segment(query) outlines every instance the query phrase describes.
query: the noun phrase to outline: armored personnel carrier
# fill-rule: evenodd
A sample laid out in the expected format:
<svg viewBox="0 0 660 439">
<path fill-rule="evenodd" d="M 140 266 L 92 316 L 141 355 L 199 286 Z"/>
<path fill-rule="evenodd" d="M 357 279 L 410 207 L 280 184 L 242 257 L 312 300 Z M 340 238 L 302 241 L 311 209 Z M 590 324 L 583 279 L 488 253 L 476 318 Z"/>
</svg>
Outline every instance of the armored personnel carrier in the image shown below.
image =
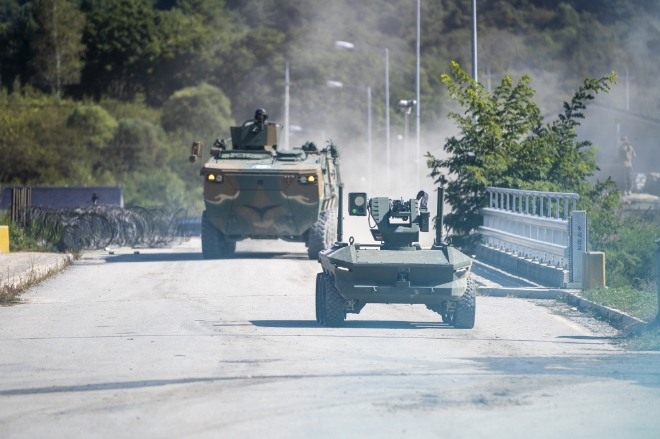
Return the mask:
<svg viewBox="0 0 660 439">
<path fill-rule="evenodd" d="M 284 150 L 278 149 L 281 126 L 256 117 L 239 126 L 231 127 L 231 139 L 216 140 L 209 160 L 201 166 L 200 172 L 204 179 L 204 192 L 205 210 L 202 216 L 202 251 L 204 259 L 214 259 L 231 256 L 235 252 L 236 242 L 247 238 L 258 239 L 277 239 L 305 243 L 310 259 L 317 259 L 319 252 L 332 245 L 336 231 L 338 187 L 341 183 L 339 168 L 339 152 L 333 143 L 321 151 L 310 141 L 298 149 Z M 199 142 L 194 142 L 189 160 L 193 162 L 203 154 L 203 145 Z"/>
<path fill-rule="evenodd" d="M 443 321 L 456 328 L 473 328 L 475 320 L 475 286 L 470 277 L 472 262 L 470 258 L 451 246 L 442 243 L 442 202 L 443 192 L 440 188 L 438 195 L 438 206 L 435 243 L 430 250 L 423 250 L 418 243 L 419 233 L 429 231 L 428 195 L 421 190 L 414 200 L 393 200 L 383 197 L 367 199 L 367 193 L 350 193 L 348 205 L 349 215 L 358 216 L 368 216 L 372 236 L 377 243 L 358 244 L 351 238 L 348 243 L 342 242 L 342 224 L 341 219 L 342 203 L 340 194 L 338 240 L 331 248 L 321 252 L 319 258 L 323 271 L 316 277 L 316 320 L 326 326 L 340 326 L 348 313 L 358 314 L 367 303 L 425 304 L 428 308 L 441 315 Z"/>
</svg>

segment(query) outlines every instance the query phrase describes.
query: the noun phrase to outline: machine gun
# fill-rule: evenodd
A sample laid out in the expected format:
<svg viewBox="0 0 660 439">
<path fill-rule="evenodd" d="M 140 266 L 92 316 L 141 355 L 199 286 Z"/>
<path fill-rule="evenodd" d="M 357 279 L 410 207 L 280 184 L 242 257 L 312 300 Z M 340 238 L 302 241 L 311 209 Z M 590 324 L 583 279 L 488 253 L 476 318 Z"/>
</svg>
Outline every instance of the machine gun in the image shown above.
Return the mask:
<svg viewBox="0 0 660 439">
<path fill-rule="evenodd" d="M 368 200 L 367 193 L 349 193 L 348 201 L 349 205 L 349 216 L 369 216 L 371 231 L 374 240 L 382 242 L 381 249 L 396 250 L 418 250 L 419 232 L 429 232 L 430 214 L 428 210 L 428 194 L 420 190 L 415 198 L 407 200 L 402 199 L 398 200 L 385 197 L 375 197 Z M 442 189 L 439 189 L 438 198 L 439 198 L 436 231 L 436 246 L 440 246 L 442 242 Z M 375 223 L 372 227 L 371 218 Z"/>
</svg>

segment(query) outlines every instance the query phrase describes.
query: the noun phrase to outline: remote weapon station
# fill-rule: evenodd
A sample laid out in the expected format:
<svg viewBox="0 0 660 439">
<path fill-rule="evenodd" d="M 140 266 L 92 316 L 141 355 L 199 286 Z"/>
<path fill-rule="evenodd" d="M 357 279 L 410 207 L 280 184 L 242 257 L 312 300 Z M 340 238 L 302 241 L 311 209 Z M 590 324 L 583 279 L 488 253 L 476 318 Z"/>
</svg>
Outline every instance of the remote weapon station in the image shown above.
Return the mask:
<svg viewBox="0 0 660 439">
<path fill-rule="evenodd" d="M 316 320 L 326 326 L 340 326 L 348 313 L 358 314 L 367 303 L 425 304 L 428 308 L 440 314 L 444 322 L 456 328 L 472 329 L 475 321 L 475 286 L 470 276 L 472 259 L 442 241 L 443 189 L 438 189 L 438 202 L 435 243 L 430 250 L 422 250 L 419 244 L 419 232 L 429 232 L 428 194 L 420 190 L 416 198 L 408 200 L 392 200 L 386 197 L 368 198 L 366 193 L 349 193 L 348 200 L 349 216 L 367 216 L 373 237 L 379 244 L 358 244 L 351 237 L 348 243 L 342 242 L 342 192 L 340 187 L 338 217 L 337 244 L 319 254 L 323 272 L 318 274 L 316 280 Z"/>
</svg>

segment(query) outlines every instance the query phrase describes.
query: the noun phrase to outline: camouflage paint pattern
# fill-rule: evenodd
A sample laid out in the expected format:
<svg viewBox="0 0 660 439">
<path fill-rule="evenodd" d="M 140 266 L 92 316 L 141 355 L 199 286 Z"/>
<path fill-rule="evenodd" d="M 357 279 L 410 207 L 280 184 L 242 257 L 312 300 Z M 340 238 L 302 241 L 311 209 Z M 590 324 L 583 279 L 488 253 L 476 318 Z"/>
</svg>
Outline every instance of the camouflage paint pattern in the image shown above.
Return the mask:
<svg viewBox="0 0 660 439">
<path fill-rule="evenodd" d="M 204 177 L 204 196 L 207 215 L 212 224 L 230 240 L 238 240 L 250 237 L 268 239 L 281 238 L 301 242 L 310 228 L 318 219 L 321 210 L 335 208 L 340 179 L 338 157 L 334 157 L 330 148 L 320 151 L 304 151 L 300 149 L 278 152 L 272 148 L 257 150 L 248 148 L 217 151 L 200 171 Z M 263 130 L 264 143 L 275 141 L 270 126 Z M 242 138 L 237 132 L 241 127 L 232 127 L 232 139 Z M 215 180 L 209 180 L 209 174 L 215 176 Z"/>
</svg>

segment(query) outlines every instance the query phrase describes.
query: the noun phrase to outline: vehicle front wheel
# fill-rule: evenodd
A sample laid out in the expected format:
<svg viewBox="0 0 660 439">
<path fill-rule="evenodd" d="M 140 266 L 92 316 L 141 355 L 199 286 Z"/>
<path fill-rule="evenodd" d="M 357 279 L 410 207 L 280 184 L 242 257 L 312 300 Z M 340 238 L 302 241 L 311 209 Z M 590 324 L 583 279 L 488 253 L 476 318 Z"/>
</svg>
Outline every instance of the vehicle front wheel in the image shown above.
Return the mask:
<svg viewBox="0 0 660 439">
<path fill-rule="evenodd" d="M 319 252 L 331 247 L 336 238 L 337 223 L 336 219 L 337 213 L 335 210 L 322 210 L 319 215 L 317 222 L 313 224 L 308 233 L 307 245 L 308 249 L 308 255 L 310 259 L 314 260 L 318 259 Z"/>
<path fill-rule="evenodd" d="M 316 280 L 316 293 L 315 297 L 316 319 L 317 322 L 323 324 L 323 313 L 322 313 L 324 306 L 324 294 L 323 294 L 325 286 L 324 283 L 323 273 L 317 273 Z"/>
<path fill-rule="evenodd" d="M 475 323 L 476 309 L 476 286 L 471 278 L 468 278 L 466 291 L 456 304 L 456 307 L 452 321 L 454 328 L 461 329 L 472 329 Z"/>
<path fill-rule="evenodd" d="M 346 315 L 345 309 L 346 305 L 346 302 L 337 289 L 335 285 L 335 277 L 326 273 L 322 273 L 321 275 L 323 282 L 323 289 L 321 295 L 321 315 L 322 319 L 321 323 L 326 326 L 333 327 L 339 326 L 344 322 Z"/>
<path fill-rule="evenodd" d="M 206 210 L 202 215 L 202 231 L 201 235 L 203 259 L 218 259 L 232 255 L 235 251 L 236 245 L 236 241 L 226 241 L 223 234 L 209 221 Z"/>
</svg>

